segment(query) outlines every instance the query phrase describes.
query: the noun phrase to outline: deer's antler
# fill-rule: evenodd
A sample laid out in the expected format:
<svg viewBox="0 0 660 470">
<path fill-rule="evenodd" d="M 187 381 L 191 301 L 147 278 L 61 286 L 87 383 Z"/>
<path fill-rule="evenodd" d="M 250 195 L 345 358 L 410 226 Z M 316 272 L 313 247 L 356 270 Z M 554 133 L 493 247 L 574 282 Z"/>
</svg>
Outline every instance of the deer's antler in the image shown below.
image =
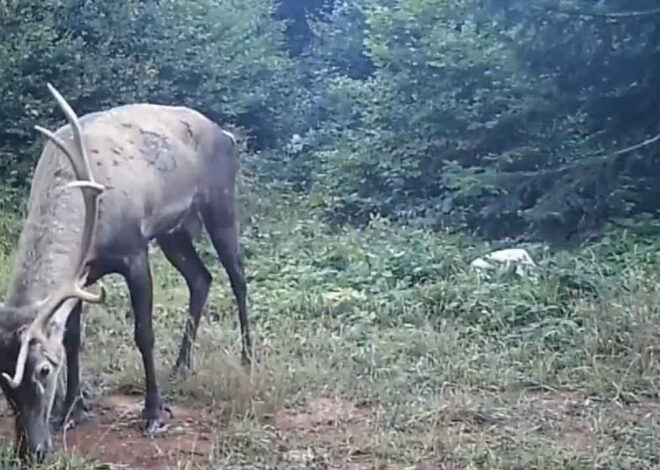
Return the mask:
<svg viewBox="0 0 660 470">
<path fill-rule="evenodd" d="M 94 180 L 88 155 L 84 144 L 82 130 L 78 117 L 63 97 L 51 84 L 47 84 L 49 90 L 56 100 L 64 113 L 71 127 L 73 136 L 73 149 L 61 139 L 51 132 L 36 125 L 36 130 L 46 136 L 66 155 L 72 166 L 77 180 L 68 184 L 66 188 L 80 188 L 83 194 L 85 209 L 85 214 L 79 253 L 75 265 L 73 276 L 62 283 L 57 290 L 38 305 L 38 314 L 23 334 L 15 371 L 14 378 L 3 372 L 3 376 L 12 388 L 17 388 L 22 380 L 26 364 L 29 346 L 33 339 L 38 339 L 43 337 L 48 324 L 61 305 L 70 298 L 75 298 L 92 303 L 102 303 L 105 298 L 105 289 L 101 285 L 101 294 L 96 294 L 85 291 L 82 287 L 87 277 L 87 263 L 96 229 L 98 212 L 98 197 L 106 188 Z"/>
</svg>

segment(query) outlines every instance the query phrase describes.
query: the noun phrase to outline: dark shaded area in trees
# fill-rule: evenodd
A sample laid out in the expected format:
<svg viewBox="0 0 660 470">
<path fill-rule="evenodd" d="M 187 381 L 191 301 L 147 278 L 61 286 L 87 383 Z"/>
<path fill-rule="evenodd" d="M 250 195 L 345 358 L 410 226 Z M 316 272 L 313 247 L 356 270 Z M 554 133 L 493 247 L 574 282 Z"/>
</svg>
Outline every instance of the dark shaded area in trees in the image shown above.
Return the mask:
<svg viewBox="0 0 660 470">
<path fill-rule="evenodd" d="M 513 237 L 542 238 L 559 242 L 579 240 L 598 232 L 604 223 L 631 224 L 656 219 L 660 199 L 655 179 L 660 169 L 658 141 L 620 154 L 615 151 L 660 134 L 660 12 L 654 0 L 565 1 L 558 7 L 548 2 L 445 0 L 222 1 L 200 0 L 165 2 L 154 0 L 117 3 L 74 0 L 10 0 L 0 5 L 0 170 L 4 182 L 3 201 L 14 201 L 12 188 L 23 194 L 40 148 L 32 125 L 59 122 L 44 88 L 46 80 L 56 84 L 81 114 L 121 103 L 147 101 L 193 106 L 222 124 L 240 127 L 252 150 L 261 150 L 260 169 L 264 182 L 281 184 L 310 193 L 337 223 L 365 223 L 374 211 L 410 223 L 452 226 L 492 238 Z"/>
<path fill-rule="evenodd" d="M 299 56 L 309 45 L 312 40 L 313 35 L 308 24 L 309 18 L 333 11 L 334 0 L 279 0 L 277 8 L 275 18 L 279 20 L 284 20 L 287 24 L 286 33 L 288 50 L 292 56 Z"/>
</svg>

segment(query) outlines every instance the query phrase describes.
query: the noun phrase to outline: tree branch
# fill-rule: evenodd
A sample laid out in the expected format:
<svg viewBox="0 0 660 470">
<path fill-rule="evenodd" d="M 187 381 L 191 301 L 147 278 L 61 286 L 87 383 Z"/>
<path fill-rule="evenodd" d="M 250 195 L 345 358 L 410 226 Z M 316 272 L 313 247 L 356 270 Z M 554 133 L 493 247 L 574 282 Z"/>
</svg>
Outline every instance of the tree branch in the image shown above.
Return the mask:
<svg viewBox="0 0 660 470">
<path fill-rule="evenodd" d="M 521 171 L 508 173 L 504 173 L 499 177 L 504 177 L 517 178 L 521 176 L 542 176 L 555 175 L 574 170 L 578 168 L 584 168 L 593 165 L 601 164 L 621 155 L 631 152 L 650 145 L 660 141 L 660 133 L 635 145 L 612 152 L 600 151 L 585 155 L 581 159 L 564 164 L 557 167 L 544 169 L 535 171 Z"/>
<path fill-rule="evenodd" d="M 652 144 L 660 140 L 660 134 L 655 136 L 644 141 L 640 143 L 623 149 L 615 152 L 613 155 L 616 156 L 624 154 Z"/>
<path fill-rule="evenodd" d="M 610 19 L 633 18 L 637 18 L 647 16 L 660 15 L 660 7 L 653 8 L 646 10 L 635 11 L 602 13 L 596 12 L 589 12 L 582 10 L 572 10 L 549 6 L 539 5 L 533 5 L 537 8 L 556 13 L 566 14 L 569 15 L 596 18 Z"/>
</svg>

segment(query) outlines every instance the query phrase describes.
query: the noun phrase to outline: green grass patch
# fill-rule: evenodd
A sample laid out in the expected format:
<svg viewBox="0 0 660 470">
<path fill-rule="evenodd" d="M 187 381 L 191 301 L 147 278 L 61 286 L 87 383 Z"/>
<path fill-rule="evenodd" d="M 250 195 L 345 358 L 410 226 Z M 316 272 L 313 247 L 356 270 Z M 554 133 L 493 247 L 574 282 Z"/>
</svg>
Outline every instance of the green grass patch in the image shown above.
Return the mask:
<svg viewBox="0 0 660 470">
<path fill-rule="evenodd" d="M 448 468 L 519 469 L 653 468 L 660 460 L 656 442 L 658 423 L 660 292 L 657 287 L 658 245 L 618 232 L 586 248 L 540 255 L 538 283 L 505 273 L 488 280 L 478 280 L 468 263 L 488 247 L 457 235 L 392 224 L 378 217 L 363 229 L 331 227 L 301 198 L 280 193 L 255 196 L 245 205 L 252 210 L 244 224 L 243 242 L 252 320 L 260 363 L 249 376 L 238 366 L 239 336 L 232 324 L 235 310 L 227 279 L 207 242 L 199 247 L 215 278 L 195 351 L 195 374 L 183 382 L 166 378 L 177 352 L 187 308 L 187 292 L 184 281 L 155 248 L 153 258 L 157 351 L 162 388 L 169 400 L 207 404 L 222 411 L 210 468 L 355 468 Z M 120 278 L 112 278 L 109 304 L 89 309 L 83 355 L 86 383 L 100 394 L 122 387 L 143 388 L 141 359 L 133 343 L 127 293 Z M 1 280 L 7 282 L 11 255 L 5 255 Z M 323 414 L 332 414 L 335 425 L 327 424 Z"/>
</svg>

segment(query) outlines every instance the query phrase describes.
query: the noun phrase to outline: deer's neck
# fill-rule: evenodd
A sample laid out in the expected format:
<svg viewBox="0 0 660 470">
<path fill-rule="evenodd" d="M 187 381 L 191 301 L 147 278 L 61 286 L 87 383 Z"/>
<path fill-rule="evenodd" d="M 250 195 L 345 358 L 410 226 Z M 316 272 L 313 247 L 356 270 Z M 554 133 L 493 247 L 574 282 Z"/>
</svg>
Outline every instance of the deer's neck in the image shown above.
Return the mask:
<svg viewBox="0 0 660 470">
<path fill-rule="evenodd" d="M 64 155 L 49 145 L 44 151 L 34 174 L 29 200 L 29 210 L 15 257 L 15 267 L 5 300 L 5 305 L 12 307 L 21 307 L 42 300 L 56 288 L 67 276 L 71 275 L 79 248 L 83 218 L 83 201 L 79 190 L 67 189 L 64 186 L 73 179 L 73 173 Z"/>
</svg>

